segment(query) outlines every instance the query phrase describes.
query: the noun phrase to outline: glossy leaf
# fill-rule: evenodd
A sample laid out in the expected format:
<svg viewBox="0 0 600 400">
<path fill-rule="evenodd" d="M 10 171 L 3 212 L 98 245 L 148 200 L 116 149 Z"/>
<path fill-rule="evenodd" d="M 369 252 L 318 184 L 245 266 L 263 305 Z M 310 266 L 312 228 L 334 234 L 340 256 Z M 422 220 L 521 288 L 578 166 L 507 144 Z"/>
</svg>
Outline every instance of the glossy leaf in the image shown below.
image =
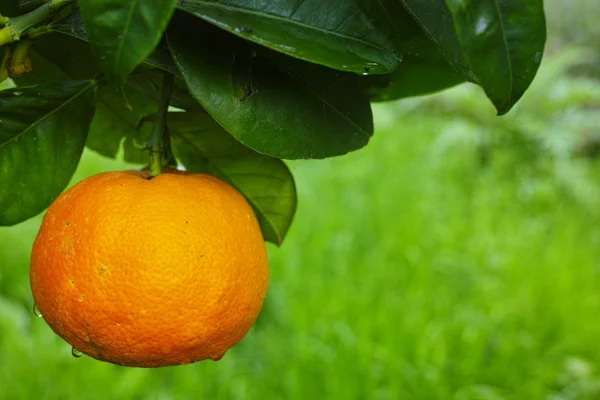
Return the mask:
<svg viewBox="0 0 600 400">
<path fill-rule="evenodd" d="M 401 58 L 396 31 L 384 1 L 347 0 L 343 1 L 301 0 L 248 1 L 244 0 L 184 0 L 179 2 L 179 8 L 244 38 L 294 57 L 341 70 L 357 72 L 386 73 L 396 69 Z"/>
<path fill-rule="evenodd" d="M 543 8 L 543 0 L 484 0 L 478 1 L 448 0 L 400 0 L 440 48 L 453 66 L 469 80 L 482 86 L 487 95 L 497 108 L 499 114 L 507 113 L 523 94 L 533 79 L 540 63 L 545 41 L 545 22 Z"/>
<path fill-rule="evenodd" d="M 170 113 L 168 122 L 175 152 L 187 170 L 194 172 L 205 172 L 222 179 L 233 186 L 244 195 L 253 208 L 258 219 L 265 239 L 278 245 L 282 242 L 288 230 L 296 210 L 296 191 L 293 177 L 283 161 L 257 153 L 238 142 L 220 127 L 207 113 Z"/>
<path fill-rule="evenodd" d="M 128 76 L 140 63 L 150 55 L 158 44 L 175 8 L 177 0 L 155 0 L 151 1 L 133 0 L 79 0 L 78 2 L 92 48 L 105 74 L 119 88 L 123 87 Z"/>
<path fill-rule="evenodd" d="M 404 56 L 403 63 L 391 74 L 366 76 L 361 79 L 367 88 L 371 101 L 385 101 L 428 94 L 445 89 L 465 81 L 464 77 L 453 69 L 436 47 L 426 39 L 421 41 L 421 45 L 415 47 L 414 51 Z"/>
<path fill-rule="evenodd" d="M 77 81 L 72 82 L 16 88 L 0 92 L 0 225 L 12 225 L 27 219 L 37 214 L 47 207 L 65 188 L 76 168 L 83 148 L 94 111 L 94 94 L 96 81 Z"/>
<path fill-rule="evenodd" d="M 280 158 L 323 158 L 343 154 L 366 145 L 372 134 L 372 116 L 368 99 L 356 75 L 336 71 L 298 60 L 261 48 L 258 53 L 245 42 L 209 25 L 188 23 L 190 16 L 176 16 L 168 32 L 169 44 L 175 61 L 193 96 L 214 119 L 239 141 L 261 153 Z M 198 41 L 197 37 L 210 37 L 212 40 Z"/>
<path fill-rule="evenodd" d="M 89 41 L 85 27 L 80 12 L 77 10 L 65 18 L 49 26 L 49 32 L 61 33 L 85 41 Z M 145 63 L 172 73 L 175 74 L 178 72 L 170 54 L 166 41 L 161 40 L 154 50 L 152 52 L 143 62 Z"/>
</svg>

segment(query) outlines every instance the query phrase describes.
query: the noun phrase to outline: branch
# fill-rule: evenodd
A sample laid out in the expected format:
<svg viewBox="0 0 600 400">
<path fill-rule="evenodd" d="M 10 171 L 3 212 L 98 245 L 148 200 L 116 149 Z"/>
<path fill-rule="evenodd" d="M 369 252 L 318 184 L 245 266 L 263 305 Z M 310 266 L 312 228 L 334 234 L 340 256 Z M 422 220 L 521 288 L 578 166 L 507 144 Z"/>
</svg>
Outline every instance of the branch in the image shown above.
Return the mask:
<svg viewBox="0 0 600 400">
<path fill-rule="evenodd" d="M 0 31 L 0 46 L 18 41 L 30 28 L 49 19 L 52 15 L 76 0 L 53 0 L 26 14 L 12 18 L 8 18 L 3 17 L 4 27 Z"/>
</svg>

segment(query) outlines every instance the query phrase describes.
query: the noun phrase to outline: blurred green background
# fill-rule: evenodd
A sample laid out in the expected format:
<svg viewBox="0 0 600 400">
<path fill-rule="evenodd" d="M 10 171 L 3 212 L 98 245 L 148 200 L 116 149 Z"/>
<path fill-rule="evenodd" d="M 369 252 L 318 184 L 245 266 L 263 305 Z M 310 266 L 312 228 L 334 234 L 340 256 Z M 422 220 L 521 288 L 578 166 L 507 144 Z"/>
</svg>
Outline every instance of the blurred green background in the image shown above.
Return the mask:
<svg viewBox="0 0 600 400">
<path fill-rule="evenodd" d="M 69 346 L 53 334 L 41 318 L 34 318 L 28 276 L 29 253 L 41 216 L 11 228 L 0 228 L 0 399 L 549 399 L 600 399 L 600 40 L 600 1 L 546 0 L 550 36 L 544 62 L 534 84 L 516 108 L 503 118 L 497 117 L 479 89 L 467 84 L 437 95 L 375 106 L 377 132 L 368 148 L 336 159 L 290 163 L 299 189 L 299 211 L 289 235 L 281 248 L 270 247 L 271 283 L 263 311 L 251 333 L 219 362 L 206 361 L 191 365 L 152 370 L 117 367 L 87 358 L 73 359 Z M 73 182 L 101 171 L 126 168 L 123 164 L 86 151 Z"/>
</svg>

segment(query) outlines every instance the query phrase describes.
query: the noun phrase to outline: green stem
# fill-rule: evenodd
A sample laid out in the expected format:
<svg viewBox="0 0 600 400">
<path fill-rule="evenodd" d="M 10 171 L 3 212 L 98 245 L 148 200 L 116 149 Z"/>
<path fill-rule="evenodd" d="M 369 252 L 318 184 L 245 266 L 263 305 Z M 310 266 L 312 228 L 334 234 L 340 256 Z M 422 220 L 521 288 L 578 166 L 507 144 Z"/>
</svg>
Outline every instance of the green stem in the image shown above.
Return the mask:
<svg viewBox="0 0 600 400">
<path fill-rule="evenodd" d="M 53 0 L 26 14 L 9 19 L 6 23 L 4 28 L 0 29 L 0 46 L 18 41 L 27 30 L 48 19 L 56 12 L 75 1 L 76 0 Z"/>
<path fill-rule="evenodd" d="M 167 116 L 170 99 L 173 90 L 174 76 L 172 74 L 165 72 L 163 76 L 163 80 L 160 99 L 159 106 L 153 130 L 148 142 L 150 150 L 150 159 L 149 168 L 150 176 L 153 177 L 158 175 L 162 172 L 163 160 L 163 141 L 164 135 L 167 135 Z"/>
<path fill-rule="evenodd" d="M 167 127 L 163 133 L 163 152 L 164 160 L 163 165 L 167 167 L 171 167 L 176 168 L 177 164 L 174 156 L 172 150 L 170 133 Z"/>
</svg>

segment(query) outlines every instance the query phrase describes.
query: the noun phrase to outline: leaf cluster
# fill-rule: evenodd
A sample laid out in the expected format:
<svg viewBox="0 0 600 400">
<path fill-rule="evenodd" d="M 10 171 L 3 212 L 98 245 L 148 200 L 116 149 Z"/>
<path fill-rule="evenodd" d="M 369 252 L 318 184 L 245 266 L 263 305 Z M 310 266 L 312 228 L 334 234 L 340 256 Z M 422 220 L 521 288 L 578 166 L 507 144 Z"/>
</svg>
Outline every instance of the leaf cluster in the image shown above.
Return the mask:
<svg viewBox="0 0 600 400">
<path fill-rule="evenodd" d="M 289 228 L 297 204 L 293 177 L 282 159 L 316 159 L 342 155 L 365 146 L 373 134 L 371 103 L 430 93 L 467 81 L 481 86 L 500 114 L 507 113 L 529 87 L 541 60 L 545 38 L 545 24 L 542 0 L 483 0 L 475 2 L 452 0 L 250 0 L 64 0 L 34 1 L 4 0 L 0 6 L 0 78 L 12 77 L 17 86 L 0 92 L 0 225 L 13 225 L 42 211 L 67 185 L 85 146 L 112 158 L 122 151 L 125 161 L 144 164 L 149 157 L 140 144 L 146 136 L 145 127 L 154 123 L 160 111 L 161 82 L 166 73 L 175 76 L 166 125 L 165 153 L 191 171 L 212 173 L 231 184 L 244 194 L 257 213 L 266 240 L 280 244 Z"/>
</svg>

